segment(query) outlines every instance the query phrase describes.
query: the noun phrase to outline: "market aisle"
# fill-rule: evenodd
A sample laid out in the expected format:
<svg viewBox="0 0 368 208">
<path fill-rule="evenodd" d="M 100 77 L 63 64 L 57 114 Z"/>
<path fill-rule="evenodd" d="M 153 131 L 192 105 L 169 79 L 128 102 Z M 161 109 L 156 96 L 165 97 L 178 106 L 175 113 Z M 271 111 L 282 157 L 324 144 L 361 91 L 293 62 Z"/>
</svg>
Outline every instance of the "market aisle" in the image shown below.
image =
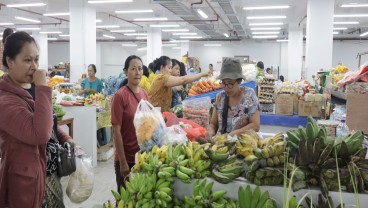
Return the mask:
<svg viewBox="0 0 368 208">
<path fill-rule="evenodd" d="M 94 169 L 95 178 L 94 183 L 94 188 L 92 194 L 89 199 L 84 202 L 80 204 L 75 204 L 70 201 L 65 191 L 68 183 L 69 177 L 62 178 L 61 182 L 63 187 L 64 195 L 64 199 L 65 207 L 70 208 L 102 208 L 102 203 L 107 202 L 107 200 L 111 199 L 112 201 L 113 197 L 110 190 L 112 189 L 116 189 L 116 186 L 114 168 L 113 163 L 114 159 L 112 156 L 108 161 L 104 162 L 98 162 L 98 165 Z"/>
</svg>

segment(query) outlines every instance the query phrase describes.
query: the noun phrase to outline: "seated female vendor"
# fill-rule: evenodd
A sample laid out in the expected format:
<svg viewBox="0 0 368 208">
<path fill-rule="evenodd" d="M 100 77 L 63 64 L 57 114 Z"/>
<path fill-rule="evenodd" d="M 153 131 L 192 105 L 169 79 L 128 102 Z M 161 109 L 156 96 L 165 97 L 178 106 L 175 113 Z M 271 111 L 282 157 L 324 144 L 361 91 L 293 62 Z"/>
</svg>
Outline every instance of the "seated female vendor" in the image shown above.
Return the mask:
<svg viewBox="0 0 368 208">
<path fill-rule="evenodd" d="M 228 133 L 232 136 L 236 135 L 240 135 L 250 128 L 258 132 L 260 128 L 260 120 L 259 101 L 253 89 L 240 86 L 241 82 L 246 79 L 242 74 L 242 69 L 239 60 L 234 58 L 225 58 L 224 57 L 220 74 L 217 79 L 221 80 L 221 83 L 225 90 L 219 93 L 218 93 L 216 97 L 212 119 L 208 131 L 208 136 L 212 137 L 217 133 Z"/>
</svg>

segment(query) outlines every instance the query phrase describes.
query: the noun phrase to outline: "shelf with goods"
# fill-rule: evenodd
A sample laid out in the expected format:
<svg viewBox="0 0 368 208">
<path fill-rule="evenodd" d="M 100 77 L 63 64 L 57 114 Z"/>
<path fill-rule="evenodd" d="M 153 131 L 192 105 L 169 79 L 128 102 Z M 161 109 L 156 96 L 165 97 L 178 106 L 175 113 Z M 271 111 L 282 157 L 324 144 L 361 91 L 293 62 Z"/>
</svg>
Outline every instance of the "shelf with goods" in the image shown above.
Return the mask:
<svg viewBox="0 0 368 208">
<path fill-rule="evenodd" d="M 49 68 L 49 72 L 51 70 L 52 71 L 51 74 L 52 77 L 56 75 L 63 76 L 66 78 L 70 78 L 70 63 L 60 63 L 60 64 L 53 66 L 50 70 Z"/>
<path fill-rule="evenodd" d="M 261 113 L 268 114 L 274 114 L 275 94 L 275 87 L 274 89 L 275 83 L 275 79 L 273 78 L 264 78 L 263 80 L 259 81 L 258 82 L 258 98 L 260 103 Z"/>
<path fill-rule="evenodd" d="M 354 206 L 359 204 L 358 197 L 361 204 L 366 204 L 367 197 L 364 193 L 367 186 L 368 162 L 365 158 L 367 151 L 362 146 L 364 136 L 359 132 L 347 137 L 339 144 L 333 145 L 335 138 L 328 138 L 326 129 L 318 127 L 315 119 L 309 118 L 307 127 L 289 131 L 285 142 L 283 134 L 278 134 L 262 139 L 253 131 L 249 131 L 242 135 L 236 140 L 232 140 L 226 135 L 217 135 L 213 138 L 211 143 L 200 143 L 188 141 L 184 143 L 155 146 L 149 151 L 138 153 L 135 166 L 125 188 L 121 188 L 121 194 L 113 191 L 114 196 L 121 208 L 128 204 L 139 207 L 145 204 L 155 205 L 162 207 L 239 207 L 235 204 L 240 203 L 240 207 L 256 207 L 254 204 L 264 207 L 286 207 L 283 205 L 303 200 L 302 204 L 306 204 L 303 197 L 307 195 L 315 201 L 320 196 L 331 199 L 335 207 L 343 201 L 347 206 Z M 354 177 L 350 177 L 349 171 L 360 171 Z M 266 191 L 267 193 L 262 203 L 261 197 Z M 337 190 L 339 186 L 343 187 L 341 194 Z M 283 185 L 285 179 L 292 184 Z M 269 201 L 269 206 L 265 206 L 264 201 Z M 335 161 L 339 163 L 338 169 Z M 325 199 L 323 203 L 329 203 Z M 336 178 L 340 177 L 339 183 Z"/>
</svg>

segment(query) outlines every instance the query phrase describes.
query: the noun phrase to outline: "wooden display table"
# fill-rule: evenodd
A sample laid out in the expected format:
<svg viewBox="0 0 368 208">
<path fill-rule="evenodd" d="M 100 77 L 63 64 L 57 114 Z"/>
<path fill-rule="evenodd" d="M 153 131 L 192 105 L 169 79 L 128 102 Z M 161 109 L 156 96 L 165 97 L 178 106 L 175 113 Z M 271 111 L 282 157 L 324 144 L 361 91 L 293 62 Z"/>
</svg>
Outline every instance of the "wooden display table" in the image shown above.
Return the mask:
<svg viewBox="0 0 368 208">
<path fill-rule="evenodd" d="M 73 138 L 73 124 L 74 118 L 72 117 L 70 118 L 63 119 L 57 122 L 58 125 L 60 126 L 67 125 L 69 130 L 69 136 Z"/>
</svg>

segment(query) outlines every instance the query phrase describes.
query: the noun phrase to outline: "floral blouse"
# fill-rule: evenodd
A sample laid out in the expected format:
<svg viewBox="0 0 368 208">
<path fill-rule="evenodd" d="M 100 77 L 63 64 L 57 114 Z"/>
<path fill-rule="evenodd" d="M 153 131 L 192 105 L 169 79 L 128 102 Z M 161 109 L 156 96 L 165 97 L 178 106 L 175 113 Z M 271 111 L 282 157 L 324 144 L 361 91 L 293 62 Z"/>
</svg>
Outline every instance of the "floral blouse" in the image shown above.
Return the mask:
<svg viewBox="0 0 368 208">
<path fill-rule="evenodd" d="M 226 131 L 229 133 L 234 130 L 242 128 L 249 124 L 249 119 L 253 116 L 256 111 L 260 109 L 258 99 L 254 90 L 250 88 L 245 87 L 241 87 L 242 93 L 243 91 L 242 97 L 240 101 L 237 105 L 233 106 L 229 106 L 228 113 L 227 123 L 227 127 Z M 226 93 L 224 91 L 217 94 L 215 104 L 214 106 L 217 112 L 219 125 L 218 132 L 220 132 L 222 128 L 223 121 L 222 120 L 222 116 L 225 100 Z"/>
</svg>

